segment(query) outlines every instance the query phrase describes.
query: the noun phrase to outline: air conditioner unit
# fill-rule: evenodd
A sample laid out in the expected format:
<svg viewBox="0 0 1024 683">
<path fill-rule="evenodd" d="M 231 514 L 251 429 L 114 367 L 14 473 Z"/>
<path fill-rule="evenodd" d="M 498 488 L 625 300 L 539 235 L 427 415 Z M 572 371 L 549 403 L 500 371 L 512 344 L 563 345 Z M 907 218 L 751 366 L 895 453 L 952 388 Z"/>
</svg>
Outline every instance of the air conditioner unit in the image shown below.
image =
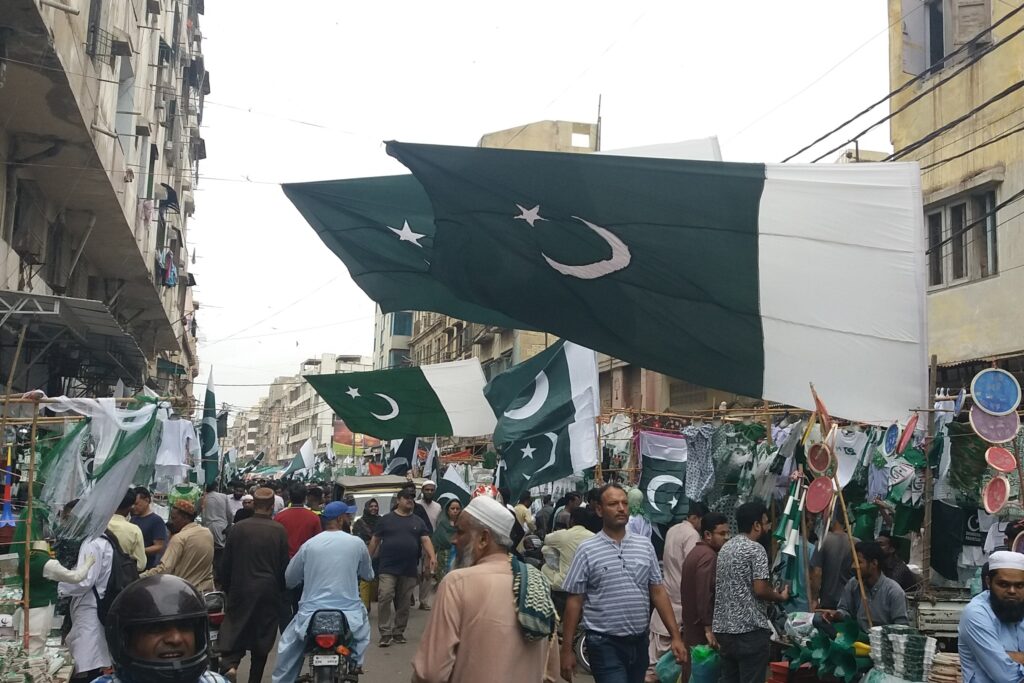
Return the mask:
<svg viewBox="0 0 1024 683">
<path fill-rule="evenodd" d="M 194 197 L 192 191 L 182 191 L 182 201 L 181 206 L 183 213 L 188 216 L 192 216 L 195 210 Z"/>
<path fill-rule="evenodd" d="M 180 187 L 183 192 L 190 192 L 193 188 L 192 179 L 189 175 L 182 178 Z"/>
<path fill-rule="evenodd" d="M 149 137 L 151 134 L 152 125 L 149 120 L 139 115 L 136 120 L 135 132 L 138 137 Z"/>
<path fill-rule="evenodd" d="M 169 138 L 164 141 L 164 152 L 167 154 L 171 154 L 174 150 L 174 141 Z"/>
</svg>

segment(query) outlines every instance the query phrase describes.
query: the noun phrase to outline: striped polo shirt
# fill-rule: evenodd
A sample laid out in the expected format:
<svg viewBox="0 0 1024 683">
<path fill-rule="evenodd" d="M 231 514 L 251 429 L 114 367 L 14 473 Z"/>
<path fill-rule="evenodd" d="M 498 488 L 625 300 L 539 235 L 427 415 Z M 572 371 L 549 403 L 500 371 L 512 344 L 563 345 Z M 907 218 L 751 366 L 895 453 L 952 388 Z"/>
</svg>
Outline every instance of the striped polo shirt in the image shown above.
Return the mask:
<svg viewBox="0 0 1024 683">
<path fill-rule="evenodd" d="M 631 636 L 646 635 L 651 615 L 650 587 L 663 581 L 655 551 L 649 539 L 644 536 L 630 533 L 628 529 L 621 542 L 616 542 L 602 531 L 580 545 L 563 582 L 562 589 L 568 593 L 584 595 L 583 623 L 584 629 L 614 636 Z"/>
</svg>

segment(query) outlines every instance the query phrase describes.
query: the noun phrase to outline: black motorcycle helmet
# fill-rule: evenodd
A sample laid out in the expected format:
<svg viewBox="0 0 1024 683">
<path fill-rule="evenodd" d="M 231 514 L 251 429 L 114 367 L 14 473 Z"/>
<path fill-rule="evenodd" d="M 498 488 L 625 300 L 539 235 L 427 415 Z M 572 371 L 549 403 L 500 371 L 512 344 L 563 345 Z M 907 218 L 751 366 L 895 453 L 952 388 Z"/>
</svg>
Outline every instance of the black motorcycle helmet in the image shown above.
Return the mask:
<svg viewBox="0 0 1024 683">
<path fill-rule="evenodd" d="M 207 610 L 203 597 L 192 585 L 180 578 L 168 575 L 155 575 L 138 580 L 127 587 L 113 600 L 105 622 L 105 636 L 115 669 L 121 679 L 137 683 L 196 683 L 209 666 L 209 632 Z M 162 660 L 141 659 L 133 654 L 132 639 L 140 629 L 149 629 L 164 624 L 179 624 L 184 622 L 192 626 L 195 638 L 195 652 L 191 657 Z"/>
</svg>

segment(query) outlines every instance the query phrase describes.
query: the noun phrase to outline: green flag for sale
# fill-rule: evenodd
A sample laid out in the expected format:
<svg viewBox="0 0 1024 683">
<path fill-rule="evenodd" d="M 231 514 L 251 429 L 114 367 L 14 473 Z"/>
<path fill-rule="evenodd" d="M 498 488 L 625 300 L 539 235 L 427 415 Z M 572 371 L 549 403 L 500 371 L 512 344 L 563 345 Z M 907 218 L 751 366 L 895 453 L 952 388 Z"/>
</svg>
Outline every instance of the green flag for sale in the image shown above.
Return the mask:
<svg viewBox="0 0 1024 683">
<path fill-rule="evenodd" d="M 219 467 L 219 447 L 217 437 L 217 410 L 212 367 L 211 367 L 205 394 L 203 417 L 200 432 L 200 440 L 202 455 L 202 467 L 206 484 L 213 483 L 217 478 Z"/>
<path fill-rule="evenodd" d="M 643 507 L 650 522 L 657 524 L 668 524 L 684 520 L 688 507 L 688 501 L 685 495 L 685 486 L 687 451 L 687 445 L 684 437 L 645 431 L 641 431 L 639 438 L 639 447 L 642 465 L 642 471 L 639 487 L 644 495 Z"/>
</svg>

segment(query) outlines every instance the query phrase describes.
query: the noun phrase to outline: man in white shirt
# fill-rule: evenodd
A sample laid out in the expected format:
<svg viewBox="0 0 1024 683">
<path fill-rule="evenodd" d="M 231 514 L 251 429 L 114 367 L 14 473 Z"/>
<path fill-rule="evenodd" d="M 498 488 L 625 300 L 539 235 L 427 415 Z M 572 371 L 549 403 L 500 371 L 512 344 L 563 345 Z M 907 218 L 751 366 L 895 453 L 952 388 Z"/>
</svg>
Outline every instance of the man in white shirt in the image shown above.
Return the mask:
<svg viewBox="0 0 1024 683">
<path fill-rule="evenodd" d="M 436 483 L 428 480 L 421 487 L 421 498 L 416 504 L 421 509 L 430 523 L 431 532 L 435 529 L 442 510 L 442 506 L 433 499 L 436 491 Z M 436 580 L 433 572 L 427 572 L 425 561 L 421 563 L 421 568 L 419 588 L 419 609 L 424 610 L 430 610 L 436 588 Z"/>
</svg>

